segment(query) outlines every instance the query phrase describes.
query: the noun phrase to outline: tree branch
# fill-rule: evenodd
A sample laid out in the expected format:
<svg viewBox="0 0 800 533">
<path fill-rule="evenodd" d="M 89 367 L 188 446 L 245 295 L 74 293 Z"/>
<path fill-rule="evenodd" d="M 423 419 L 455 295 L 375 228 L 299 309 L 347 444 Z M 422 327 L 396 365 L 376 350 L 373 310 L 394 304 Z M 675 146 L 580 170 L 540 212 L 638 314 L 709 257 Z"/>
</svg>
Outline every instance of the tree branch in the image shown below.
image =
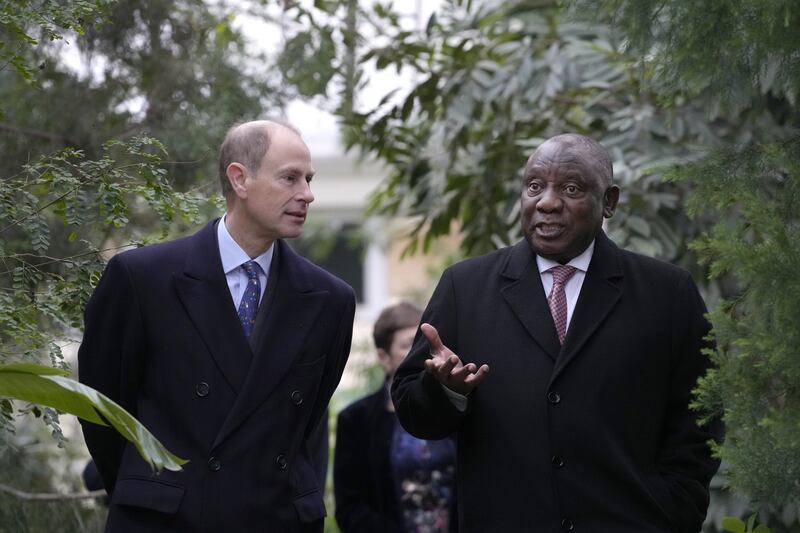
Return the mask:
<svg viewBox="0 0 800 533">
<path fill-rule="evenodd" d="M 60 143 L 66 146 L 78 146 L 77 142 L 61 134 L 51 132 L 47 131 L 24 127 L 4 122 L 0 122 L 0 130 L 9 131 L 15 133 L 20 133 L 31 137 Z"/>
<path fill-rule="evenodd" d="M 0 491 L 7 493 L 19 499 L 29 501 L 54 501 L 77 500 L 107 497 L 106 490 L 98 490 L 80 493 L 69 493 L 65 494 L 57 493 L 28 493 L 0 483 Z"/>
</svg>

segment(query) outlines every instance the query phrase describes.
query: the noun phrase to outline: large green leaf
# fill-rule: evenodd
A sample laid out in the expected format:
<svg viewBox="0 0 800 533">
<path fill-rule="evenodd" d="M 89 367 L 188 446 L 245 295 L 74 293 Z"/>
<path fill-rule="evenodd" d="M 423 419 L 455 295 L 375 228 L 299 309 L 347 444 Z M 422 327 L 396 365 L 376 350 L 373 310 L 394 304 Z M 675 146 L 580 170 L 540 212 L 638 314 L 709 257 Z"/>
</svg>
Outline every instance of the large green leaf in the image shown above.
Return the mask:
<svg viewBox="0 0 800 533">
<path fill-rule="evenodd" d="M 65 371 L 40 365 L 20 363 L 16 364 L 0 364 L 0 396 L 7 397 L 51 407 L 97 424 L 113 426 L 123 437 L 134 444 L 144 460 L 157 470 L 164 468 L 175 471 L 181 470 L 181 465 L 187 462 L 171 453 L 139 422 L 119 405 L 101 393 L 75 380 L 68 378 Z"/>
<path fill-rule="evenodd" d="M 722 526 L 724 531 L 735 533 L 745 533 L 745 523 L 738 518 L 734 517 L 725 517 L 722 522 Z"/>
</svg>

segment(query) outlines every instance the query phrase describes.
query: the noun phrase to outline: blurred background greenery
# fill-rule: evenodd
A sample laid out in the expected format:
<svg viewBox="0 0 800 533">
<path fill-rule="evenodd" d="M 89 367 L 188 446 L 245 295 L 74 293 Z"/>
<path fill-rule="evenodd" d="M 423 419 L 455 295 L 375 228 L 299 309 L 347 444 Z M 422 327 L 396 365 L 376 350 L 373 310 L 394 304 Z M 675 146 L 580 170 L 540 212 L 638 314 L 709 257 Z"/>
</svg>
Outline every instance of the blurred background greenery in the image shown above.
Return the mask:
<svg viewBox="0 0 800 533">
<path fill-rule="evenodd" d="M 721 531 L 723 516 L 747 517 L 752 511 L 776 533 L 800 531 L 800 308 L 800 153 L 798 100 L 800 89 L 800 5 L 791 0 L 671 0 L 445 0 L 429 5 L 385 1 L 171 0 L 0 0 L 0 362 L 28 360 L 66 367 L 80 335 L 80 312 L 107 255 L 120 248 L 182 234 L 221 211 L 215 175 L 216 148 L 227 127 L 236 121 L 284 113 L 293 102 L 307 101 L 336 118 L 343 154 L 379 161 L 383 170 L 359 220 L 328 218 L 296 244 L 322 263 L 344 246 L 362 253 L 372 236 L 364 219 L 404 220 L 404 231 L 390 235 L 411 255 L 433 258 L 424 284 L 393 293 L 425 305 L 426 289 L 453 258 L 482 253 L 518 239 L 518 177 L 526 156 L 546 137 L 569 130 L 591 135 L 610 148 L 624 204 L 606 230 L 619 245 L 673 262 L 691 270 L 711 309 L 719 349 L 710 355 L 719 367 L 700 384 L 696 403 L 706 414 L 724 416 L 728 430 L 705 531 Z M 79 474 L 86 456 L 75 427 L 43 410 L 37 418 L 26 405 L 0 400 L 0 483 L 28 493 L 81 493 Z M 0 531 L 97 531 L 103 522 L 103 507 L 93 500 L 31 501 L 5 493 L 0 500 Z M 331 408 L 332 448 L 336 412 L 380 383 L 369 343 L 361 340 Z M 328 531 L 334 531 L 332 491 L 328 490 Z M 442 252 L 440 242 L 454 238 L 457 245 Z"/>
</svg>

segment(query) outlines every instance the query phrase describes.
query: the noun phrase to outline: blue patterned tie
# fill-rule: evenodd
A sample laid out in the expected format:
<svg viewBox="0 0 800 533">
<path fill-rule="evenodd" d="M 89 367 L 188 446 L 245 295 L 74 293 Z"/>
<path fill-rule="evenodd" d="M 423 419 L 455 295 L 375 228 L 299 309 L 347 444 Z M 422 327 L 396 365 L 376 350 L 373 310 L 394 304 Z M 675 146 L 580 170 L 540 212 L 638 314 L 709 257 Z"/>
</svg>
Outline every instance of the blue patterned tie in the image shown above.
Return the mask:
<svg viewBox="0 0 800 533">
<path fill-rule="evenodd" d="M 240 266 L 246 273 L 248 278 L 248 282 L 238 309 L 238 315 L 245 335 L 248 339 L 251 334 L 254 325 L 259 304 L 260 294 L 261 293 L 260 286 L 259 274 L 262 270 L 259 264 L 254 261 L 248 261 Z"/>
</svg>

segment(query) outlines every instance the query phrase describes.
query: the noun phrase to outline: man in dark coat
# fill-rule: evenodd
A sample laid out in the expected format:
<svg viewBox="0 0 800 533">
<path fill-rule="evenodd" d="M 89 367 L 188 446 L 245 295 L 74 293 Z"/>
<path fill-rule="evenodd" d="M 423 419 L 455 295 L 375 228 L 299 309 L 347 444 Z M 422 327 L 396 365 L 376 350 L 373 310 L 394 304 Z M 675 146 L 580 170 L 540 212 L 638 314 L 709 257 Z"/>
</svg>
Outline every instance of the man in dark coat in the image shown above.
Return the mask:
<svg viewBox="0 0 800 533">
<path fill-rule="evenodd" d="M 619 196 L 607 150 L 590 138 L 569 134 L 550 138 L 535 151 L 526 164 L 521 190 L 521 222 L 525 239 L 513 246 L 454 265 L 444 272 L 423 316 L 423 324 L 406 361 L 397 369 L 392 392 L 398 416 L 407 431 L 421 438 L 437 438 L 457 432 L 459 520 L 461 532 L 585 531 L 589 533 L 698 532 L 707 510 L 709 482 L 719 463 L 711 457 L 709 441 L 720 436 L 720 426 L 700 427 L 689 405 L 692 389 L 709 364 L 701 352 L 709 328 L 702 299 L 688 273 L 671 265 L 617 248 L 602 231 L 602 220 L 613 215 Z"/>
<path fill-rule="evenodd" d="M 321 475 L 326 434 L 322 430 L 328 402 L 339 381 L 350 349 L 355 300 L 352 288 L 295 253 L 282 239 L 300 235 L 313 195 L 309 187 L 314 172 L 307 147 L 293 127 L 275 122 L 255 121 L 231 128 L 220 150 L 220 177 L 227 204 L 226 217 L 209 223 L 193 236 L 125 252 L 111 259 L 85 310 L 85 337 L 79 352 L 80 380 L 106 394 L 136 416 L 171 452 L 190 461 L 181 472 L 153 473 L 129 442 L 108 428 L 86 423 L 83 427 L 88 446 L 110 496 L 107 532 L 241 531 L 322 532 L 325 513 Z"/>
</svg>

